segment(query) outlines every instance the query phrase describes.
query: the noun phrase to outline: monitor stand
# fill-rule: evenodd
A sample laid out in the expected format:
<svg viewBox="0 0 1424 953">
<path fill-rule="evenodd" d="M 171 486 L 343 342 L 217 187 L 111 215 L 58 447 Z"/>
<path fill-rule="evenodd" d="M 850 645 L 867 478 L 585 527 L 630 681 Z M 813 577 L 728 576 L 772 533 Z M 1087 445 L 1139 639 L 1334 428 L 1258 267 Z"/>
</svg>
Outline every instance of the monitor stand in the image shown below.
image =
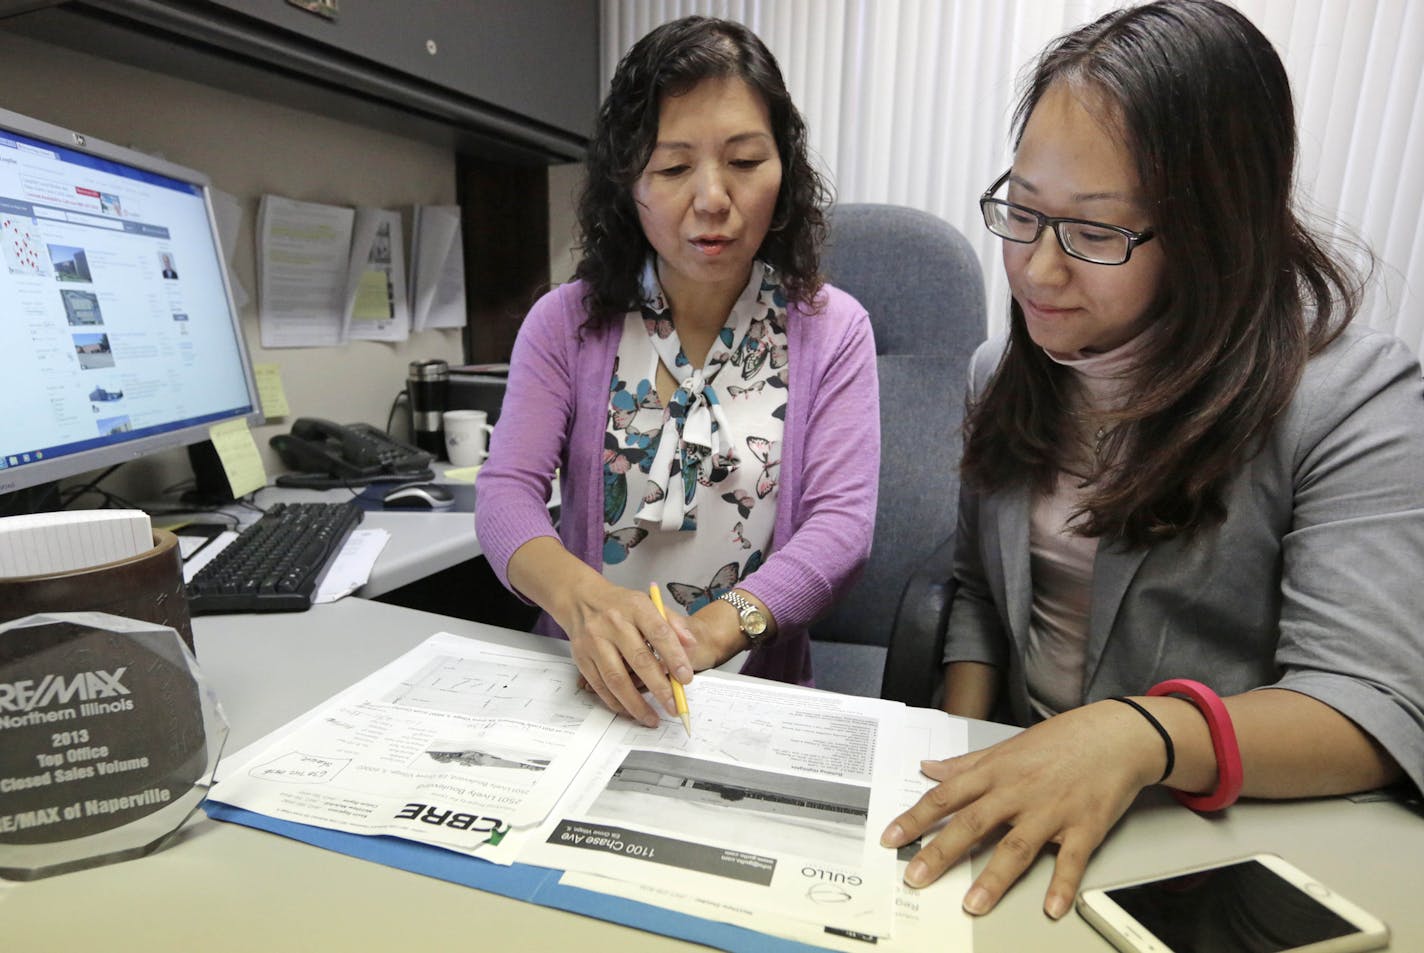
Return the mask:
<svg viewBox="0 0 1424 953">
<path fill-rule="evenodd" d="M 216 449 L 210 439 L 188 445 L 187 452 L 194 474 L 195 482 L 194 489 L 182 493 L 181 501 L 186 504 L 201 507 L 218 507 L 234 502 L 227 477 Z"/>
</svg>

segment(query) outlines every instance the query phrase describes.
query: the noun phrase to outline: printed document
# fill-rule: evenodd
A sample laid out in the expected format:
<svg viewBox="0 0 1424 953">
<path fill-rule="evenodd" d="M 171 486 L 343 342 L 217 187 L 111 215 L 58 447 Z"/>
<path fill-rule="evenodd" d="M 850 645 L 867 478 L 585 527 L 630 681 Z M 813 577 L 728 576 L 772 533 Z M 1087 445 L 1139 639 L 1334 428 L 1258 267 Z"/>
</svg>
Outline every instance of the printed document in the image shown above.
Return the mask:
<svg viewBox="0 0 1424 953">
<path fill-rule="evenodd" d="M 441 633 L 244 753 L 244 763 L 224 771 L 210 798 L 281 819 L 358 834 L 393 835 L 466 852 L 500 863 L 512 863 L 512 846 L 501 846 L 513 827 L 538 823 L 561 795 L 614 716 L 577 687 L 578 668 L 566 658 L 490 644 Z"/>
<path fill-rule="evenodd" d="M 919 775 L 906 779 L 907 764 L 963 749 L 938 723 L 906 726 L 907 709 L 899 703 L 826 693 L 710 671 L 700 673 L 687 690 L 693 735 L 671 714 L 653 729 L 609 713 L 592 693 L 578 689 L 578 668 L 565 656 L 508 648 L 442 633 L 224 763 L 211 799 L 276 818 L 358 834 L 397 836 L 503 863 L 529 864 L 598 877 L 599 889 L 791 936 L 890 937 L 897 927 L 897 853 L 879 846 L 879 833 L 926 785 Z"/>
<path fill-rule="evenodd" d="M 406 288 L 403 244 L 400 215 L 395 211 L 363 207 L 356 210 L 343 316 L 346 337 L 351 340 L 403 341 L 409 337 L 410 325 Z"/>
<path fill-rule="evenodd" d="M 263 348 L 330 346 L 344 344 L 343 301 L 349 264 L 354 212 L 352 208 L 297 201 L 273 195 L 263 195 L 259 206 L 258 223 L 259 321 Z"/>
<path fill-rule="evenodd" d="M 922 846 L 938 830 L 938 826 L 918 841 L 901 849 L 897 857 L 894 924 L 890 937 L 877 937 L 821 926 L 761 911 L 751 912 L 708 895 L 678 892 L 666 886 L 626 882 L 599 875 L 571 872 L 563 874 L 561 884 L 618 896 L 832 950 L 855 953 L 938 950 L 971 951 L 973 919 L 962 910 L 962 899 L 973 881 L 968 860 L 958 863 L 932 885 L 919 890 L 903 884 L 904 869 Z M 918 770 L 919 762 L 956 756 L 968 752 L 967 723 L 938 710 L 907 708 L 904 712 L 902 782 L 896 813 L 909 809 L 934 783 Z"/>
<path fill-rule="evenodd" d="M 410 296 L 410 309 L 414 332 L 435 328 L 463 327 L 467 321 L 466 292 L 459 206 L 416 206 L 413 211 Z"/>
<path fill-rule="evenodd" d="M 700 673 L 686 691 L 693 724 L 691 737 L 669 716 L 656 731 L 625 720 L 614 723 L 520 861 L 570 871 L 588 872 L 715 900 L 747 911 L 766 912 L 818 925 L 878 936 L 891 934 L 896 880 L 894 852 L 879 846 L 879 836 L 900 804 L 901 726 L 905 708 L 897 703 L 735 678 L 713 671 Z"/>
</svg>

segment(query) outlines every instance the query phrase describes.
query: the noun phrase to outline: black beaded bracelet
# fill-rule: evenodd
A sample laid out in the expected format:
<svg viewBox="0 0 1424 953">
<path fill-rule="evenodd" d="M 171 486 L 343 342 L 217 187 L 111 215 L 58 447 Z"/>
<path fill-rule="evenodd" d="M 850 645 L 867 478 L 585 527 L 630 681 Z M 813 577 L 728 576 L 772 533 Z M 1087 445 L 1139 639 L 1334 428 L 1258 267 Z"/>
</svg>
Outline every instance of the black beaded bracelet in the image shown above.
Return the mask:
<svg viewBox="0 0 1424 953">
<path fill-rule="evenodd" d="M 1175 750 L 1173 742 L 1169 734 L 1162 724 L 1144 707 L 1132 699 L 1122 696 L 1113 696 L 1111 700 L 1118 701 L 1130 706 L 1143 716 L 1161 737 L 1165 746 L 1166 760 L 1165 770 L 1157 783 L 1161 785 L 1173 771 L 1175 761 Z"/>
</svg>

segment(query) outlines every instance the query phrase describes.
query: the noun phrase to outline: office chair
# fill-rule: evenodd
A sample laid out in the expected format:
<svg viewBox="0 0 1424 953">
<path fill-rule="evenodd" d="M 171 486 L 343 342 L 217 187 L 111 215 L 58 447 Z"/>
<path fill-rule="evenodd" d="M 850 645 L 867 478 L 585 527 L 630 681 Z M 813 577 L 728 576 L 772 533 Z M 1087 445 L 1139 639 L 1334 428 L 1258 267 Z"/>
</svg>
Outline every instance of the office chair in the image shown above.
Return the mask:
<svg viewBox="0 0 1424 953">
<path fill-rule="evenodd" d="M 882 447 L 876 525 L 871 554 L 861 580 L 811 629 L 813 666 L 817 687 L 866 696 L 881 696 L 927 707 L 939 681 L 944 622 L 952 593 L 949 568 L 957 510 L 960 433 L 968 365 L 974 349 L 987 336 L 983 268 L 968 241 L 957 229 L 927 212 L 884 204 L 845 204 L 832 208 L 830 236 L 823 263 L 829 282 L 855 296 L 868 311 L 875 334 L 880 394 Z"/>
</svg>

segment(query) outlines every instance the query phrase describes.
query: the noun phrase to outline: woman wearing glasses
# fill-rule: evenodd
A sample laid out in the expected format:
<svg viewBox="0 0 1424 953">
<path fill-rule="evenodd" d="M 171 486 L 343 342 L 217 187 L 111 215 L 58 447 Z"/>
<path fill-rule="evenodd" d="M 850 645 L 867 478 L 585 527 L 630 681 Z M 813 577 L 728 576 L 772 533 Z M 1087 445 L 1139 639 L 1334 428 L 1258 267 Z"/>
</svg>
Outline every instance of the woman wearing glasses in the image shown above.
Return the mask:
<svg viewBox="0 0 1424 953">
<path fill-rule="evenodd" d="M 1353 325 L 1359 280 L 1308 231 L 1292 211 L 1291 183 L 1296 141 L 1289 83 L 1278 55 L 1245 16 L 1213 0 L 1169 0 L 1111 14 L 1054 42 L 1042 56 L 1016 111 L 1014 164 L 982 197 L 984 223 L 998 236 L 1013 298 L 1009 340 L 984 346 L 973 361 L 952 611 L 947 635 L 945 705 L 952 714 L 1010 719 L 1028 729 L 998 746 L 922 767 L 939 785 L 884 833 L 886 845 L 900 846 L 948 815 L 954 816 L 906 870 L 911 885 L 929 883 L 990 832 L 1009 827 L 963 902 L 969 913 L 986 913 L 1048 843 L 1058 845 L 1044 912 L 1056 918 L 1068 911 L 1090 855 L 1143 787 L 1161 783 L 1196 810 L 1222 810 L 1238 796 L 1281 798 L 1342 794 L 1403 780 L 1424 786 L 1424 636 L 1417 592 L 1424 551 L 1424 388 L 1417 360 L 1394 338 Z"/>
</svg>

